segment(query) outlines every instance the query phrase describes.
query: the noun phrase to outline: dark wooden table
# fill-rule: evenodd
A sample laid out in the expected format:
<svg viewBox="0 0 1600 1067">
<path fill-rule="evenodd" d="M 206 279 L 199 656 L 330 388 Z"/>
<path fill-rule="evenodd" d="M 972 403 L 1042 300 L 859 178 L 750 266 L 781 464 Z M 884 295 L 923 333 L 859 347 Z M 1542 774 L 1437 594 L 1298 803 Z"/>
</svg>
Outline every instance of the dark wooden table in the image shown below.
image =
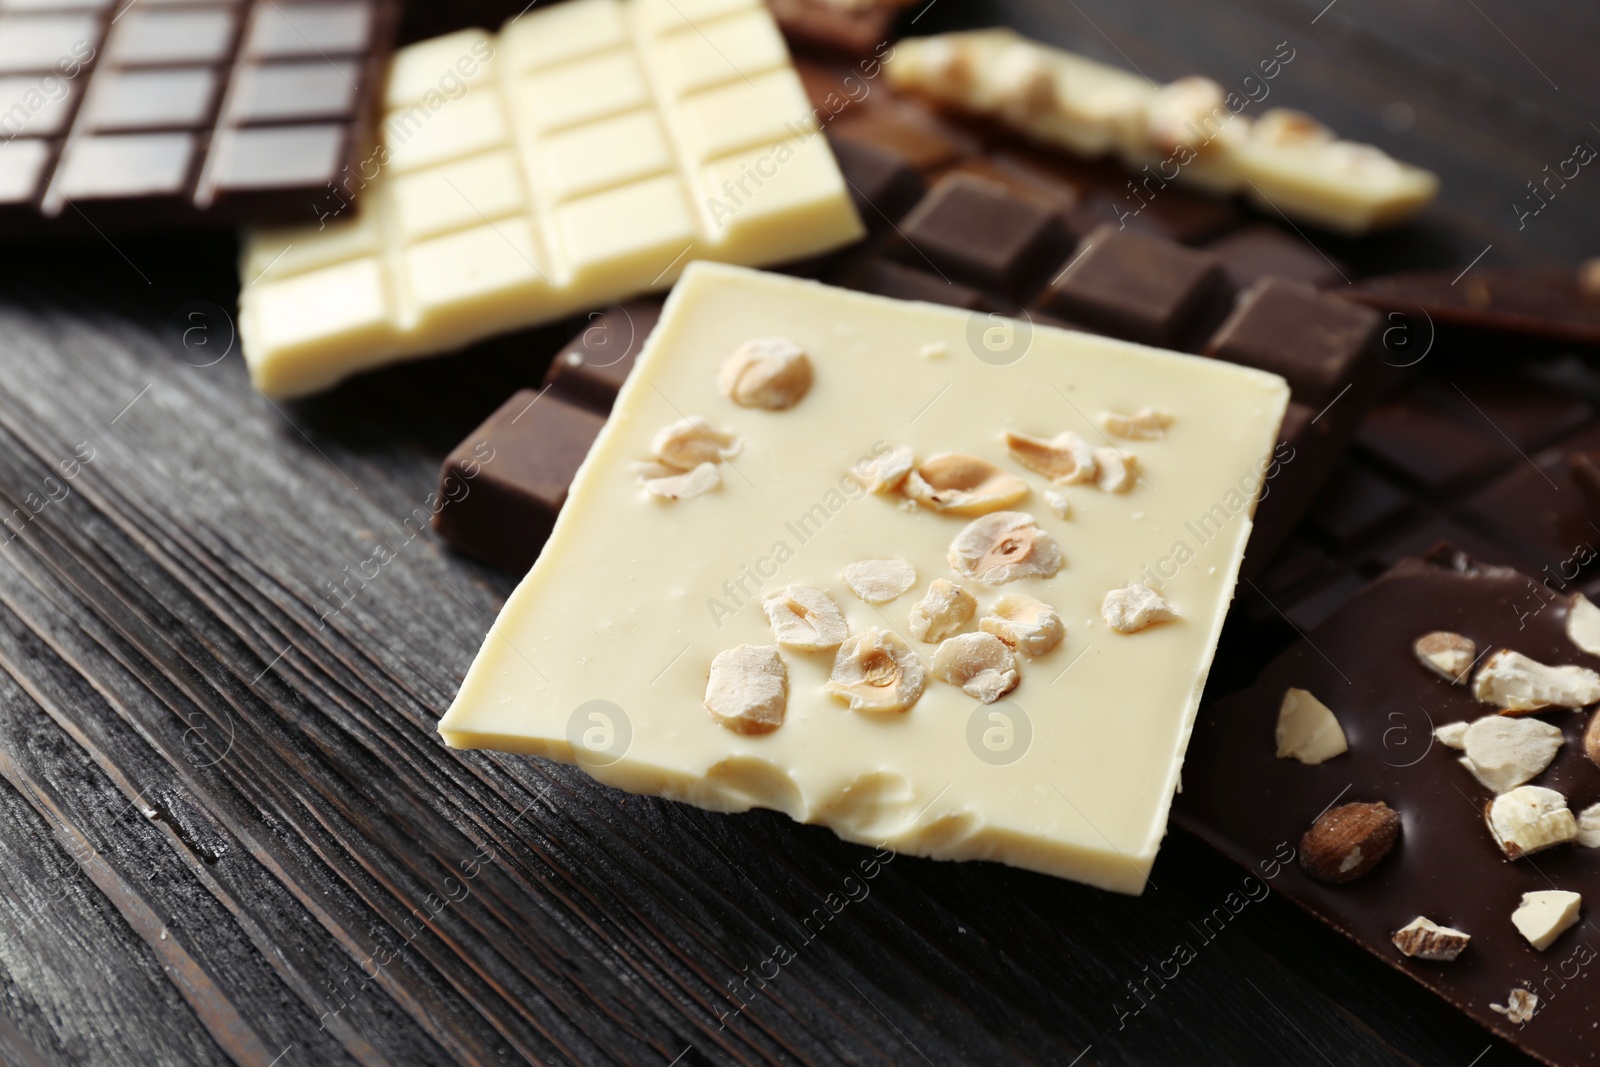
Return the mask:
<svg viewBox="0 0 1600 1067">
<path fill-rule="evenodd" d="M 1124 898 L 1001 867 L 888 857 L 850 891 L 872 853 L 768 812 L 729 817 L 598 788 L 579 771 L 530 759 L 446 751 L 433 728 L 512 582 L 447 552 L 422 526 L 441 454 L 515 385 L 533 378 L 552 333 L 372 376 L 313 403 L 279 407 L 250 391 L 232 338 L 233 248 L 230 238 L 122 237 L 46 247 L 4 247 L 0 276 L 0 710 L 0 1061 L 10 1064 L 678 1063 L 1239 1063 L 1504 1065 L 1520 1057 L 1275 896 L 1246 904 L 1210 939 L 1199 928 L 1243 883 L 1243 873 L 1180 835 L 1170 839 L 1143 898 Z M 1600 174 L 1583 173 L 1520 230 L 1513 205 L 1580 140 L 1600 145 L 1600 6 L 1575 0 L 1526 6 L 1501 0 L 1233 0 L 1160 6 L 1104 0 L 935 0 L 915 30 L 1002 22 L 1161 79 L 1203 71 L 1232 86 L 1284 40 L 1297 52 L 1270 97 L 1440 172 L 1446 191 L 1421 227 L 1377 249 L 1397 262 L 1569 262 L 1600 251 Z M 1198 948 L 1175 981 L 1145 982 L 1180 941 Z M 375 575 L 363 564 L 381 543 L 395 554 Z"/>
</svg>

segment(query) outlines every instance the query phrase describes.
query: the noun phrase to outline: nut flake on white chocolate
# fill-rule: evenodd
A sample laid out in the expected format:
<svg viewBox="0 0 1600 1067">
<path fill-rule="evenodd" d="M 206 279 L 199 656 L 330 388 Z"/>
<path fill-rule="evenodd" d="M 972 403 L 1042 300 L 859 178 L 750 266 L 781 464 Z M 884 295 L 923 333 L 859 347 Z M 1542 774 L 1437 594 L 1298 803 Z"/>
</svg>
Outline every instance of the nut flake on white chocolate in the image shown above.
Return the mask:
<svg viewBox="0 0 1600 1067">
<path fill-rule="evenodd" d="M 997 511 L 1020 501 L 1029 494 L 1029 486 L 1022 479 L 983 459 L 961 453 L 945 453 L 931 457 L 911 470 L 903 485 L 903 492 L 909 498 L 936 511 L 959 515 L 980 515 Z"/>
<path fill-rule="evenodd" d="M 859 463 L 852 471 L 869 492 L 883 494 L 895 492 L 899 489 L 914 465 L 914 454 L 911 448 L 902 446 Z"/>
<path fill-rule="evenodd" d="M 1045 655 L 1059 644 L 1065 637 L 1065 626 L 1059 614 L 1049 605 L 1033 597 L 1023 594 L 1008 594 L 998 599 L 990 613 L 979 621 L 980 631 L 994 635 L 1011 648 L 1034 657 Z"/>
<path fill-rule="evenodd" d="M 1392 941 L 1403 954 L 1410 957 L 1434 961 L 1454 961 L 1470 944 L 1470 935 L 1457 929 L 1439 926 L 1424 916 L 1418 916 L 1392 935 Z"/>
<path fill-rule="evenodd" d="M 1348 751 L 1348 743 L 1342 727 L 1331 710 L 1307 690 L 1291 687 L 1286 690 L 1281 704 L 1276 726 L 1277 758 L 1294 758 L 1307 765 L 1317 765 Z"/>
<path fill-rule="evenodd" d="M 1581 593 L 1573 594 L 1568 611 L 1565 628 L 1567 637 L 1581 650 L 1591 655 L 1600 656 L 1600 609 Z"/>
<path fill-rule="evenodd" d="M 947 555 L 948 563 L 957 574 L 988 584 L 995 585 L 1030 577 L 1050 578 L 1060 570 L 1064 562 L 1059 545 L 1051 535 L 1038 526 L 1032 515 L 1024 512 L 1002 511 L 987 515 L 968 524 L 952 542 Z"/>
<path fill-rule="evenodd" d="M 795 584 L 767 593 L 762 602 L 762 608 L 768 619 L 775 639 L 780 646 L 803 651 L 822 651 L 834 649 L 848 636 L 848 626 L 837 604 L 827 592 L 812 586 Z"/>
<path fill-rule="evenodd" d="M 740 734 L 764 734 L 776 729 L 783 723 L 787 699 L 787 671 L 775 647 L 742 644 L 718 653 L 712 661 L 703 704 L 719 725 Z"/>
<path fill-rule="evenodd" d="M 1160 595 L 1143 584 L 1130 582 L 1123 587 L 1109 591 L 1102 600 L 1101 615 L 1109 627 L 1118 633 L 1129 634 L 1141 631 L 1152 625 L 1177 619 L 1178 615 Z"/>
<path fill-rule="evenodd" d="M 1138 478 L 1137 457 L 1115 448 L 1095 448 L 1094 453 L 1096 468 L 1096 484 L 1101 490 L 1112 493 L 1125 493 L 1134 486 Z"/>
<path fill-rule="evenodd" d="M 1486 806 L 1486 819 L 1492 834 L 1507 858 L 1514 860 L 1576 839 L 1577 824 L 1564 795 L 1554 790 L 1524 784 L 1497 797 Z"/>
<path fill-rule="evenodd" d="M 1538 996 L 1526 988 L 1516 987 L 1511 990 L 1508 996 L 1506 1005 L 1491 1003 L 1490 1009 L 1507 1017 L 1509 1022 L 1520 1025 L 1532 1018 L 1536 1011 L 1539 1000 Z"/>
<path fill-rule="evenodd" d="M 1538 710 L 1546 707 L 1581 708 L 1600 701 L 1600 674 L 1580 666 L 1548 666 L 1516 652 L 1504 649 L 1491 653 L 1473 677 L 1472 690 L 1476 699 L 1512 713 Z"/>
<path fill-rule="evenodd" d="M 1459 760 L 1483 785 L 1499 795 L 1535 778 L 1549 766 L 1564 741 L 1564 734 L 1558 727 L 1536 718 L 1490 715 L 1471 722 L 1461 736 L 1461 747 L 1465 754 Z"/>
<path fill-rule="evenodd" d="M 911 608 L 908 628 L 914 639 L 927 643 L 937 643 L 959 632 L 975 613 L 977 608 L 976 598 L 956 584 L 946 579 L 939 578 L 933 580 L 924 596 Z"/>
<path fill-rule="evenodd" d="M 1474 642 L 1460 634 L 1447 631 L 1437 631 L 1423 635 L 1414 642 L 1413 650 L 1419 662 L 1425 667 L 1454 684 L 1464 684 L 1477 654 Z"/>
<path fill-rule="evenodd" d="M 1211 79 L 1198 76 L 1186 76 L 1160 87 L 1147 103 L 1145 109 L 1145 133 L 1153 147 L 1165 155 L 1169 155 L 1181 147 L 1191 148 L 1198 153 L 1214 149 L 1217 138 L 1212 134 L 1242 129 L 1244 123 L 1230 122 L 1216 130 L 1213 116 L 1223 110 L 1225 98 L 1221 86 Z"/>
<path fill-rule="evenodd" d="M 915 584 L 916 574 L 914 566 L 903 559 L 870 559 L 856 562 L 844 567 L 843 578 L 855 594 L 867 603 L 879 604 L 888 602 L 903 594 Z"/>
<path fill-rule="evenodd" d="M 690 499 L 719 488 L 723 482 L 718 466 L 710 462 L 702 463 L 687 472 L 663 463 L 635 463 L 632 469 L 641 488 L 651 495 L 668 500 Z"/>
<path fill-rule="evenodd" d="M 776 411 L 791 409 L 809 392 L 813 382 L 812 364 L 805 352 L 791 339 L 780 337 L 767 337 L 750 340 L 739 346 L 724 362 L 718 377 L 718 386 L 722 394 L 741 406 Z"/>
<path fill-rule="evenodd" d="M 910 708 L 922 695 L 926 682 L 926 668 L 906 643 L 893 632 L 877 628 L 868 628 L 842 642 L 835 657 L 829 680 L 823 688 L 826 694 L 847 704 L 852 710 L 870 712 L 902 712 Z"/>
<path fill-rule="evenodd" d="M 985 704 L 992 703 L 1016 687 L 1019 680 L 1016 662 L 1011 650 L 998 637 L 986 632 L 960 634 L 943 641 L 933 656 L 932 670 L 936 678 L 957 686 L 970 696 Z"/>
<path fill-rule="evenodd" d="M 1577 833 L 1574 841 L 1581 846 L 1591 848 L 1600 847 L 1600 803 L 1595 803 L 1584 808 L 1577 816 Z"/>
<path fill-rule="evenodd" d="M 1175 420 L 1171 414 L 1151 407 L 1143 407 L 1132 415 L 1115 412 L 1103 412 L 1100 417 L 1101 426 L 1111 435 L 1134 440 L 1158 440 L 1164 438 L 1167 430 Z"/>
<path fill-rule="evenodd" d="M 1011 431 L 1004 432 L 1003 439 L 1013 459 L 1022 466 L 1046 477 L 1055 485 L 1093 482 L 1096 476 L 1096 450 L 1077 433 L 1069 430 L 1047 439 Z"/>
<path fill-rule="evenodd" d="M 1461 750 L 1465 749 L 1465 737 L 1471 724 L 1465 721 L 1449 723 L 1436 728 L 1433 732 L 1436 739 L 1442 744 L 1450 748 Z"/>
<path fill-rule="evenodd" d="M 1071 501 L 1065 494 L 1055 490 L 1046 489 L 1042 494 L 1047 506 L 1053 514 L 1062 519 L 1069 519 L 1072 512 Z"/>
<path fill-rule="evenodd" d="M 742 442 L 732 430 L 712 426 L 704 417 L 696 415 L 678 420 L 662 428 L 652 439 L 651 450 L 660 462 L 681 471 L 691 470 L 703 463 L 720 463 L 737 455 L 742 450 Z"/>
<path fill-rule="evenodd" d="M 1534 948 L 1540 951 L 1547 950 L 1559 935 L 1578 921 L 1581 908 L 1581 895 L 1576 892 L 1557 890 L 1544 890 L 1524 893 L 1521 904 L 1512 914 L 1512 923 Z"/>
</svg>

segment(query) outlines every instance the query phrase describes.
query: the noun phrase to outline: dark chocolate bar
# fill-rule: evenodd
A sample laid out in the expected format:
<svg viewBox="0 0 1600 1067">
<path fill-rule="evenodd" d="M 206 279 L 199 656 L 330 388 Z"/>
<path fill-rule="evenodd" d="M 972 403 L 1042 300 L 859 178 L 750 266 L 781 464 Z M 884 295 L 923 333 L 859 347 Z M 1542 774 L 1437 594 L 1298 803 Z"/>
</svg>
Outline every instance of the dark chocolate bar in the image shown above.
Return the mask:
<svg viewBox="0 0 1600 1067">
<path fill-rule="evenodd" d="M 1255 686 L 1203 709 L 1190 743 L 1173 820 L 1253 871 L 1277 870 L 1276 886 L 1294 901 L 1498 1033 L 1550 1064 L 1590 1063 L 1597 1053 L 1592 1004 L 1581 977 L 1600 951 L 1600 935 L 1591 916 L 1600 899 L 1600 852 L 1572 842 L 1509 861 L 1486 826 L 1484 806 L 1494 796 L 1433 733 L 1438 726 L 1494 714 L 1495 708 L 1474 699 L 1469 685 L 1455 684 L 1423 666 L 1412 649 L 1417 637 L 1440 630 L 1463 634 L 1481 651 L 1507 648 L 1548 664 L 1600 665 L 1566 637 L 1567 601 L 1519 571 L 1473 563 L 1460 553 L 1440 552 L 1429 561 L 1406 560 L 1362 590 L 1266 668 Z M 1311 877 L 1297 861 L 1302 836 L 1323 811 L 1337 804 L 1381 801 L 1400 814 L 1402 839 L 1370 872 L 1343 885 Z M 1285 690 L 1305 689 L 1333 710 L 1348 740 L 1349 751 L 1315 766 L 1276 756 L 1275 727 Z M 1565 740 L 1551 765 L 1530 783 L 1563 792 L 1574 814 L 1600 799 L 1600 768 L 1585 757 L 1582 737 L 1591 712 L 1549 708 L 1537 717 L 1559 728 Z M 1583 893 L 1583 918 L 1542 952 L 1534 948 L 1510 921 L 1524 893 L 1555 889 Z M 1470 946 L 1454 961 L 1406 957 L 1391 936 L 1419 916 L 1470 934 Z M 1526 1021 L 1506 1015 L 1522 1000 L 1516 988 L 1538 997 Z"/>
<path fill-rule="evenodd" d="M 0 6 L 0 224 L 10 235 L 87 222 L 99 227 L 287 221 L 312 222 L 314 206 L 370 148 L 376 123 L 379 92 L 395 30 L 394 0 L 197 0 L 180 4 L 133 0 L 58 0 Z"/>
<path fill-rule="evenodd" d="M 895 25 L 902 12 L 913 0 L 769 0 L 769 4 L 785 35 L 793 44 L 808 51 L 845 57 L 860 57 L 885 54 L 895 35 Z"/>
<path fill-rule="evenodd" d="M 1580 269 L 1501 269 L 1476 266 L 1461 272 L 1425 271 L 1392 274 L 1362 281 L 1351 288 L 1351 297 L 1387 312 L 1421 317 L 1435 329 L 1449 331 L 1452 338 L 1460 337 L 1462 331 L 1471 331 L 1479 342 L 1488 345 L 1521 342 L 1525 352 L 1528 342 L 1567 348 L 1600 346 L 1600 271 L 1592 261 Z"/>
</svg>

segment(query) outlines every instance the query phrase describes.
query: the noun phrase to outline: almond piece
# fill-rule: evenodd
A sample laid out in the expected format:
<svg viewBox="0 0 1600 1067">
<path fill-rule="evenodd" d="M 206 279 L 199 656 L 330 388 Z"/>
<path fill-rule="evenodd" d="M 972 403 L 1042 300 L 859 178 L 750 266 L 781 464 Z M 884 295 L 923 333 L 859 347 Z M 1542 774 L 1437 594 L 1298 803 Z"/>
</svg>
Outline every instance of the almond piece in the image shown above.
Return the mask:
<svg viewBox="0 0 1600 1067">
<path fill-rule="evenodd" d="M 768 619 L 778 645 L 802 651 L 824 651 L 836 648 L 848 635 L 848 626 L 838 605 L 827 592 L 809 585 L 795 584 L 770 592 L 763 598 L 762 608 Z"/>
<path fill-rule="evenodd" d="M 1547 707 L 1580 708 L 1600 702 L 1600 674 L 1580 666 L 1548 666 L 1514 651 L 1502 649 L 1490 654 L 1473 678 L 1472 689 L 1475 698 L 1511 714 L 1534 711 Z"/>
<path fill-rule="evenodd" d="M 1517 987 L 1510 990 L 1506 1005 L 1490 1003 L 1491 1010 L 1506 1016 L 1509 1022 L 1520 1025 L 1531 1019 L 1536 1012 L 1539 1001 L 1538 996 L 1526 988 Z"/>
<path fill-rule="evenodd" d="M 1535 778 L 1549 766 L 1564 741 L 1563 731 L 1553 725 L 1536 718 L 1516 718 L 1490 714 L 1471 723 L 1462 736 L 1463 755 L 1460 761 L 1483 785 L 1500 795 Z"/>
<path fill-rule="evenodd" d="M 1498 796 L 1486 805 L 1485 817 L 1494 838 L 1508 859 L 1514 860 L 1575 839 L 1577 835 L 1577 823 L 1563 794 L 1554 790 L 1532 785 L 1523 785 Z"/>
<path fill-rule="evenodd" d="M 1512 923 L 1536 950 L 1543 951 L 1549 948 L 1559 935 L 1578 921 L 1581 908 L 1581 895 L 1576 892 L 1557 890 L 1524 892 L 1521 903 L 1511 916 Z"/>
<path fill-rule="evenodd" d="M 937 643 L 957 633 L 976 614 L 977 599 L 955 583 L 939 577 L 933 581 L 921 600 L 911 608 L 908 628 L 913 638 L 926 643 Z"/>
<path fill-rule="evenodd" d="M 1306 765 L 1318 765 L 1349 750 L 1344 731 L 1332 711 L 1312 694 L 1304 689 L 1290 688 L 1284 693 L 1276 726 L 1277 758 L 1295 758 Z"/>
<path fill-rule="evenodd" d="M 1580 593 L 1576 593 L 1572 598 L 1569 605 L 1565 628 L 1566 634 L 1573 644 L 1588 654 L 1600 656 L 1600 609 Z"/>
<path fill-rule="evenodd" d="M 1401 952 L 1408 957 L 1437 961 L 1454 961 L 1470 944 L 1470 935 L 1450 927 L 1441 927 L 1425 917 L 1420 915 L 1392 935 L 1392 941 Z"/>
<path fill-rule="evenodd" d="M 1079 435 L 1071 431 L 1065 431 L 1050 439 L 1046 439 L 1007 430 L 1002 437 L 1013 459 L 1024 467 L 1049 478 L 1053 484 L 1060 485 L 1094 481 L 1096 475 L 1095 450 Z"/>
<path fill-rule="evenodd" d="M 1583 737 L 1584 754 L 1593 763 L 1600 765 L 1600 709 L 1595 710 L 1585 730 Z"/>
<path fill-rule="evenodd" d="M 936 511 L 959 515 L 981 515 L 997 511 L 1023 500 L 1030 491 L 1026 482 L 986 460 L 962 453 L 944 453 L 931 457 L 910 471 L 901 490 L 905 496 Z"/>
<path fill-rule="evenodd" d="M 1022 512 L 1002 511 L 987 515 L 968 524 L 953 540 L 947 554 L 947 560 L 954 571 L 962 576 L 993 585 L 1030 577 L 1052 577 L 1060 570 L 1064 562 L 1059 545 L 1051 535 L 1038 526 L 1032 515 Z"/>
<path fill-rule="evenodd" d="M 813 370 L 810 360 L 800 346 L 787 337 L 757 338 L 742 344 L 724 362 L 718 377 L 719 390 L 738 405 L 775 411 L 786 410 L 796 405 L 809 391 L 813 383 Z"/>
<path fill-rule="evenodd" d="M 1454 749 L 1461 750 L 1465 749 L 1465 737 L 1471 725 L 1465 721 L 1444 724 L 1433 731 L 1435 737 L 1441 744 Z"/>
<path fill-rule="evenodd" d="M 1418 638 L 1413 645 L 1414 653 L 1421 664 L 1441 677 L 1455 684 L 1464 684 L 1477 654 L 1475 643 L 1462 635 L 1447 631 L 1435 631 Z"/>
<path fill-rule="evenodd" d="M 775 647 L 742 644 L 718 653 L 711 663 L 704 705 L 718 724 L 737 733 L 752 735 L 771 732 L 782 724 L 786 707 L 787 691 L 787 671 Z"/>
<path fill-rule="evenodd" d="M 1300 841 L 1299 862 L 1308 874 L 1324 882 L 1342 884 L 1363 876 L 1370 871 L 1388 854 L 1401 835 L 1401 820 L 1398 813 L 1381 801 L 1350 803 L 1331 809 L 1318 818 Z"/>
<path fill-rule="evenodd" d="M 1581 846 L 1589 848 L 1600 847 L 1600 802 L 1588 806 L 1577 814 L 1577 833 L 1574 840 Z"/>
</svg>

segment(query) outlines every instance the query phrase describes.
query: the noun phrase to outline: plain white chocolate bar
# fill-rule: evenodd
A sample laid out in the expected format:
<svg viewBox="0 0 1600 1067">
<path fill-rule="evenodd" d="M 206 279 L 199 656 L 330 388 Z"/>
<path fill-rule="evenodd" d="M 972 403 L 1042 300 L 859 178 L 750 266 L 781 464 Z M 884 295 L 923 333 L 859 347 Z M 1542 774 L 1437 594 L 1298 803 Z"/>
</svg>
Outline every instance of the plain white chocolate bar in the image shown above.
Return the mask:
<svg viewBox="0 0 1600 1067">
<path fill-rule="evenodd" d="M 760 0 L 577 0 L 529 10 L 495 36 L 466 30 L 405 48 L 395 56 L 387 88 L 384 141 L 347 184 L 360 212 L 333 189 L 315 224 L 250 234 L 241 260 L 240 330 L 244 354 L 257 388 L 273 397 L 293 397 L 323 389 L 354 373 L 403 359 L 438 353 L 673 283 L 685 264 L 701 257 L 755 266 L 798 260 L 851 242 L 864 230 L 772 17 Z"/>
<path fill-rule="evenodd" d="M 602 783 L 724 811 L 769 807 L 859 842 L 935 858 L 992 860 L 1138 894 L 1156 855 L 1192 725 L 1289 396 L 1282 378 L 1233 364 L 960 310 L 839 290 L 811 281 L 703 262 L 686 270 L 579 472 L 543 554 L 503 608 L 439 729 L 449 746 L 522 752 L 580 765 Z M 781 590 L 773 605 L 793 604 L 781 641 L 763 601 Z M 920 675 L 922 688 L 904 711 L 883 710 L 906 698 Z M 1040 624 L 1053 612 L 1066 632 Z"/>
<path fill-rule="evenodd" d="M 1130 183 L 1130 203 L 1138 203 L 1175 180 L 1217 193 L 1240 193 L 1268 211 L 1344 233 L 1358 234 L 1403 222 L 1423 209 L 1437 193 L 1438 180 L 1431 172 L 1397 161 L 1373 146 L 1338 139 L 1328 129 L 1302 113 L 1273 107 L 1252 118 L 1253 85 L 1263 101 L 1271 90 L 1265 84 L 1293 59 L 1293 48 L 1264 57 L 1240 90 L 1230 91 L 1206 77 L 1189 77 L 1161 86 L 1141 76 L 998 29 L 938 35 L 901 41 L 886 66 L 890 84 L 959 110 L 992 118 L 1039 142 L 1090 157 L 1115 155 L 1138 174 Z"/>
</svg>

